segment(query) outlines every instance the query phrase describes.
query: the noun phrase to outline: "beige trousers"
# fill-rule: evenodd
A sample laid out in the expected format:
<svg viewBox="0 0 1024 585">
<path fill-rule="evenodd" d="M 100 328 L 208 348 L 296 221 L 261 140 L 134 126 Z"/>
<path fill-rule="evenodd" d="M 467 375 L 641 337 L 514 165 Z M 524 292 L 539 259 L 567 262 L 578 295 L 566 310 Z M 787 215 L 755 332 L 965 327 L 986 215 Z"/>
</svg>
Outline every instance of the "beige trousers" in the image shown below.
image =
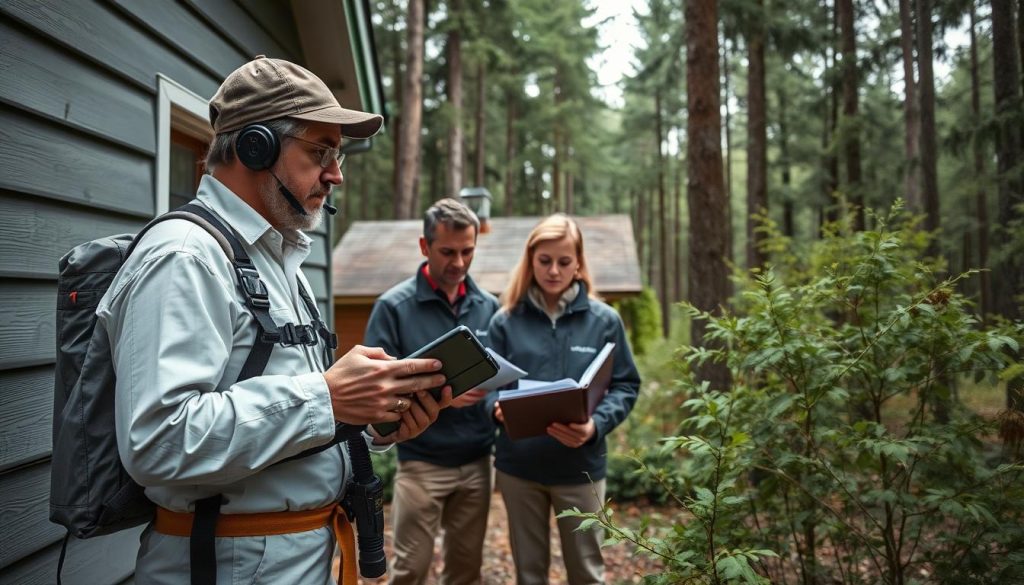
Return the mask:
<svg viewBox="0 0 1024 585">
<path fill-rule="evenodd" d="M 481 581 L 482 553 L 491 493 L 491 459 L 489 455 L 459 467 L 444 467 L 421 461 L 399 461 L 395 484 L 392 511 L 394 519 L 394 551 L 389 580 L 389 585 L 421 585 L 426 583 L 434 553 L 434 543 L 439 529 L 443 529 L 442 557 L 444 564 L 439 585 L 478 585 Z"/>
<path fill-rule="evenodd" d="M 497 471 L 497 487 L 501 491 L 507 510 L 512 552 L 518 585 L 547 585 L 550 562 L 550 521 L 552 510 L 556 514 L 573 507 L 585 512 L 596 512 L 600 509 L 605 496 L 605 479 L 592 484 L 560 485 L 550 486 L 522 479 Z M 588 585 L 604 583 L 604 564 L 600 546 L 603 539 L 603 530 L 597 527 L 584 531 L 575 531 L 582 520 L 576 518 L 559 518 L 557 523 L 566 571 L 569 585 Z"/>
</svg>

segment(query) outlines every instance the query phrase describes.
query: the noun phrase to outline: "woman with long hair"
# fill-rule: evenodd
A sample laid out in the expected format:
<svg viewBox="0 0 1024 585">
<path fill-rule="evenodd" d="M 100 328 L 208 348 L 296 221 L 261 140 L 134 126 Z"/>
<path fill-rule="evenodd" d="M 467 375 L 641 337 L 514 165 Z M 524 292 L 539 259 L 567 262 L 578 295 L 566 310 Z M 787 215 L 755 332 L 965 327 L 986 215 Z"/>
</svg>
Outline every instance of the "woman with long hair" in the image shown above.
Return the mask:
<svg viewBox="0 0 1024 585">
<path fill-rule="evenodd" d="M 488 340 L 494 350 L 528 372 L 531 379 L 542 380 L 578 379 L 606 342 L 614 342 L 612 376 L 608 391 L 586 423 L 552 423 L 544 436 L 511 440 L 499 425 L 496 452 L 497 483 L 507 508 L 513 557 L 518 585 L 547 584 L 550 561 L 549 525 L 551 516 L 573 507 L 588 513 L 600 510 L 604 500 L 606 467 L 606 436 L 627 417 L 636 400 L 640 381 L 621 320 L 615 311 L 596 297 L 583 248 L 583 237 L 576 222 L 564 214 L 555 214 L 541 221 L 529 235 L 523 255 L 501 299 L 502 308 L 490 321 Z M 604 566 L 600 546 L 604 535 L 596 527 L 578 532 L 579 518 L 561 518 L 557 520 L 568 582 L 572 585 L 604 583 Z M 490 397 L 496 421 L 504 423 L 500 402 Z"/>
</svg>

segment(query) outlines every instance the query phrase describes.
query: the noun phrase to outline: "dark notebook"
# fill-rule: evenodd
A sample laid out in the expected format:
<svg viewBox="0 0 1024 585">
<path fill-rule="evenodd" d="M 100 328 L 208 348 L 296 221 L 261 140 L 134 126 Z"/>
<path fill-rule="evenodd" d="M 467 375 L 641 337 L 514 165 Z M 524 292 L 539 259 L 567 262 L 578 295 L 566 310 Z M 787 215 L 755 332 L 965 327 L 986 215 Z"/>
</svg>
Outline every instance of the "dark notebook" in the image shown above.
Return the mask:
<svg viewBox="0 0 1024 585">
<path fill-rule="evenodd" d="M 521 379 L 518 389 L 499 392 L 499 400 L 505 421 L 504 426 L 509 437 L 514 440 L 522 438 L 545 435 L 547 427 L 552 423 L 582 423 L 587 421 L 607 391 L 611 378 L 614 343 L 608 342 L 597 354 L 579 380 L 565 379 L 552 382 L 539 382 Z"/>
</svg>

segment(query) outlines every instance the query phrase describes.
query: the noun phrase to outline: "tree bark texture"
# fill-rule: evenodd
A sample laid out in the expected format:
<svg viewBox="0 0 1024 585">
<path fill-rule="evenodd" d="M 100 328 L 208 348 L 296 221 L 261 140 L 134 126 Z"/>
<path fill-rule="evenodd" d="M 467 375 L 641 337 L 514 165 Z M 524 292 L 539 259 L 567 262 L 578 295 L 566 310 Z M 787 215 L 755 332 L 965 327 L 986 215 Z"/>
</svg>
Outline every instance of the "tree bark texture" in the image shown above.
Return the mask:
<svg viewBox="0 0 1024 585">
<path fill-rule="evenodd" d="M 864 218 L 859 128 L 860 122 L 858 115 L 858 68 L 857 64 L 855 18 L 853 0 L 837 0 L 836 7 L 841 39 L 843 100 L 841 132 L 846 173 L 845 191 L 849 202 L 854 206 L 854 229 L 859 231 L 864 229 Z"/>
<path fill-rule="evenodd" d="M 402 57 L 401 36 L 397 29 L 399 18 L 397 0 L 392 8 L 394 17 L 392 35 L 393 81 L 395 89 L 395 104 L 403 104 L 403 91 L 404 79 L 402 67 Z M 403 121 L 402 112 L 400 111 L 389 120 L 388 133 L 393 137 L 392 166 L 392 187 L 396 202 L 399 191 L 400 171 L 399 161 L 401 154 L 401 145 Z M 364 214 L 360 217 L 367 218 Z"/>
<path fill-rule="evenodd" d="M 447 43 L 447 95 L 451 116 L 448 134 L 447 151 L 446 182 L 447 196 L 457 198 L 463 185 L 464 167 L 464 133 L 462 121 L 463 105 L 463 74 L 461 34 L 457 25 L 448 32 Z M 460 8 L 458 0 L 453 0 L 450 9 L 457 20 Z"/>
<path fill-rule="evenodd" d="M 931 0 L 917 0 L 917 15 L 918 33 L 917 37 L 918 55 L 918 68 L 920 76 L 920 116 L 921 138 L 920 151 L 923 186 L 922 194 L 925 214 L 925 229 L 932 231 L 938 230 L 940 225 L 939 195 L 937 173 L 937 143 L 935 121 L 935 90 L 933 70 L 933 58 L 932 7 Z M 938 253 L 938 239 L 931 246 L 932 253 Z"/>
<path fill-rule="evenodd" d="M 486 66 L 482 59 L 478 64 L 476 80 L 477 86 L 476 104 L 475 145 L 475 159 L 474 180 L 475 186 L 485 186 L 485 158 L 486 154 L 485 141 L 486 109 L 487 98 L 485 85 L 486 77 Z"/>
<path fill-rule="evenodd" d="M 795 237 L 795 207 L 791 190 L 791 163 L 789 150 L 788 135 L 789 126 L 788 121 L 788 98 L 784 84 L 778 84 L 777 89 L 779 108 L 779 163 L 781 170 L 782 191 L 784 195 L 783 206 L 783 234 L 790 238 Z"/>
<path fill-rule="evenodd" d="M 747 40 L 748 56 L 748 107 L 747 130 L 748 135 L 747 170 L 746 265 L 748 269 L 763 267 L 765 259 L 762 250 L 763 233 L 758 230 L 759 225 L 758 214 L 766 215 L 768 207 L 767 190 L 767 146 L 765 76 L 765 41 L 762 18 L 755 18 Z M 759 14 L 763 14 L 764 0 L 758 0 Z"/>
<path fill-rule="evenodd" d="M 914 28 L 911 4 L 912 0 L 899 0 L 899 8 L 902 57 L 905 86 L 904 106 L 905 122 L 905 154 L 904 189 L 907 208 L 916 213 L 922 210 L 919 149 L 920 115 L 917 93 L 917 84 L 914 65 Z"/>
<path fill-rule="evenodd" d="M 673 303 L 683 300 L 684 291 L 683 284 L 684 264 L 682 250 L 682 237 L 681 204 L 682 191 L 681 187 L 684 162 L 681 157 L 685 147 L 683 143 L 684 129 L 680 127 L 677 132 L 679 142 L 677 150 L 679 154 L 674 158 L 675 174 L 673 204 L 673 246 L 674 250 L 673 257 Z"/>
<path fill-rule="evenodd" d="M 992 0 L 992 30 L 995 110 L 997 121 L 998 223 L 1003 230 L 1008 230 L 1012 221 L 1021 215 L 1014 207 L 1024 202 L 1023 183 L 1019 166 L 1021 162 L 1020 95 L 1019 66 L 1014 31 L 1013 0 Z M 1013 296 L 1022 293 L 1021 286 L 1024 282 L 1024 259 L 1007 258 L 1003 266 L 994 267 L 997 277 L 993 283 L 993 295 L 996 311 L 1008 318 L 1019 318 L 1020 310 Z"/>
<path fill-rule="evenodd" d="M 989 271 L 989 227 L 987 194 L 981 183 L 984 172 L 984 156 L 983 147 L 980 140 L 975 140 L 973 146 L 975 178 L 979 185 L 976 195 L 975 207 L 977 224 L 978 260 L 977 266 L 968 266 L 964 268 L 976 267 L 983 269 L 979 276 L 979 307 L 983 321 L 987 319 L 993 310 L 992 301 L 991 275 Z M 981 128 L 980 84 L 976 31 L 976 17 L 973 1 L 970 6 L 970 56 L 971 78 L 971 102 L 975 128 Z"/>
<path fill-rule="evenodd" d="M 657 156 L 658 206 L 658 256 L 659 266 L 658 295 L 662 316 L 661 320 L 663 338 L 668 338 L 670 325 L 670 306 L 668 294 L 668 285 L 669 277 L 667 269 L 668 263 L 667 232 L 666 225 L 669 219 L 666 203 L 665 176 L 665 158 L 663 152 L 663 124 L 661 88 L 656 88 L 655 93 L 655 120 Z"/>
<path fill-rule="evenodd" d="M 517 115 L 517 101 L 514 93 L 510 91 L 507 96 L 506 115 L 506 143 L 505 154 L 506 161 L 504 194 L 505 200 L 505 215 L 510 218 L 514 213 L 514 203 L 515 181 L 518 168 L 514 161 L 517 157 L 517 135 L 515 130 Z"/>
<path fill-rule="evenodd" d="M 395 219 L 409 219 L 415 216 L 415 205 L 416 185 L 419 173 L 421 144 L 423 56 L 424 30 L 424 0 L 409 0 L 407 12 L 407 47 L 405 73 L 403 80 L 402 125 L 400 148 L 397 163 L 399 167 L 398 182 L 395 203 Z"/>
<path fill-rule="evenodd" d="M 725 115 L 724 131 L 725 141 L 725 186 L 727 217 L 726 259 L 731 262 L 734 257 L 733 251 L 734 241 L 733 226 L 731 220 L 731 203 L 733 199 L 732 168 L 731 112 L 730 107 L 730 80 L 731 74 L 729 45 L 735 46 L 734 39 L 731 43 L 728 37 L 723 36 L 722 53 L 722 62 L 723 96 Z"/>
<path fill-rule="evenodd" d="M 728 210 L 723 181 L 719 76 L 718 19 L 717 0 L 686 0 L 684 10 L 687 66 L 686 77 L 688 117 L 687 138 L 687 160 L 688 164 L 687 197 L 690 215 L 688 284 L 690 301 L 697 309 L 717 313 L 728 303 L 728 269 L 726 263 L 728 224 Z M 696 373 L 700 379 L 709 380 L 714 388 L 729 388 L 729 372 L 723 365 L 707 363 Z M 705 322 L 694 319 L 691 329 L 691 343 L 696 346 L 704 345 Z"/>
</svg>

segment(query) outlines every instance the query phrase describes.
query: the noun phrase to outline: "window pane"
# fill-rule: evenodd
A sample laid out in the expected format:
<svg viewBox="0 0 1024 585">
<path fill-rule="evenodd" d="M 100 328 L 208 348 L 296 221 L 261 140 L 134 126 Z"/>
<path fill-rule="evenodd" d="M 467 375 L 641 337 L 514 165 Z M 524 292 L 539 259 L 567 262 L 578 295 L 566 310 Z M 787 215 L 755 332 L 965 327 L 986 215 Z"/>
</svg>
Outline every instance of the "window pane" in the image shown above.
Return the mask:
<svg viewBox="0 0 1024 585">
<path fill-rule="evenodd" d="M 193 150 L 179 144 L 171 143 L 170 170 L 170 208 L 174 208 L 192 199 L 194 195 L 196 186 L 195 181 L 197 161 Z"/>
</svg>

